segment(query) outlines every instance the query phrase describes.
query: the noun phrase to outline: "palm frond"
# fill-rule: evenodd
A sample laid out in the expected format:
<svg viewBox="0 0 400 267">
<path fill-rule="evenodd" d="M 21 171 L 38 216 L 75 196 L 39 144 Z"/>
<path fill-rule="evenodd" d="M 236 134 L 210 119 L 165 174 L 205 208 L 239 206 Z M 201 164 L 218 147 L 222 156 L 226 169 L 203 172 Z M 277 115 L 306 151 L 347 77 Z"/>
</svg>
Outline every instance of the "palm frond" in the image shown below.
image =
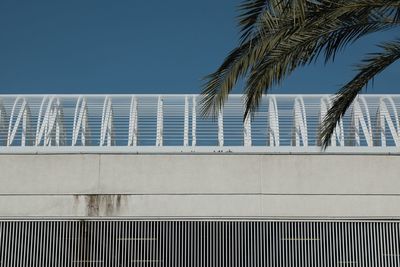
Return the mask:
<svg viewBox="0 0 400 267">
<path fill-rule="evenodd" d="M 311 4 L 315 5 L 318 1 L 302 0 L 246 0 L 239 5 L 239 11 L 240 13 L 238 17 L 241 35 L 240 39 L 242 44 L 252 38 L 256 34 L 259 29 L 259 23 L 262 22 L 266 23 L 273 22 L 280 17 L 289 16 L 293 17 L 292 22 L 301 21 L 305 20 L 307 7 Z"/>
<path fill-rule="evenodd" d="M 263 14 L 265 10 L 269 8 L 270 4 L 270 0 L 254 0 L 250 1 L 246 0 L 241 4 L 239 6 L 239 10 L 240 14 L 238 17 L 239 21 L 239 25 L 241 29 L 241 42 L 243 43 L 249 40 L 257 27 L 257 24 L 261 15 Z"/>
<path fill-rule="evenodd" d="M 273 86 L 279 84 L 298 67 L 308 64 L 317 59 L 322 50 L 325 52 L 325 59 L 334 58 L 338 50 L 366 35 L 375 32 L 398 26 L 400 22 L 383 16 L 374 15 L 375 21 L 368 17 L 368 11 L 371 11 L 369 6 L 365 4 L 362 7 L 369 10 L 362 10 L 358 19 L 353 15 L 351 20 L 342 20 L 339 15 L 346 17 L 346 12 L 354 12 L 352 9 L 341 6 L 341 11 L 333 10 L 329 12 L 324 11 L 324 16 L 317 16 L 321 19 L 309 20 L 298 31 L 294 31 L 269 52 L 267 56 L 261 61 L 254 65 L 251 72 L 248 76 L 245 89 L 246 97 L 246 102 L 245 117 L 249 113 L 257 109 L 259 100 L 264 92 L 266 93 Z M 333 16 L 329 13 L 334 13 L 337 15 Z M 329 21 L 324 21 L 327 17 Z M 360 8 L 359 4 L 356 8 Z"/>
<path fill-rule="evenodd" d="M 206 82 L 203 87 L 202 96 L 200 103 L 202 115 L 216 115 L 221 107 L 222 107 L 230 92 L 235 85 L 239 78 L 244 77 L 251 67 L 264 58 L 266 53 L 283 40 L 289 33 L 292 29 L 291 21 L 288 17 L 284 23 L 275 21 L 278 17 L 275 15 L 284 10 L 282 6 L 277 8 L 278 5 L 274 7 L 280 11 L 273 11 L 274 14 L 268 13 L 270 18 L 266 18 L 264 14 L 262 19 L 264 23 L 269 22 L 270 24 L 270 29 L 268 29 L 268 34 L 265 28 L 262 33 L 259 31 L 250 39 L 231 52 L 217 70 L 213 73 L 205 77 Z M 270 42 L 265 42 L 265 38 L 269 38 Z M 281 3 L 281 0 L 275 0 L 280 3 Z"/>
<path fill-rule="evenodd" d="M 205 77 L 205 83 L 203 87 L 202 96 L 200 103 L 201 109 L 200 111 L 202 115 L 216 115 L 224 103 L 232 89 L 235 85 L 239 78 L 244 77 L 252 66 L 264 58 L 265 54 L 284 39 L 285 39 L 292 27 L 290 24 L 281 23 L 277 25 L 280 27 L 273 31 L 269 31 L 269 35 L 270 42 L 265 42 L 266 34 L 265 32 L 258 32 L 255 36 L 232 51 L 226 58 L 219 68 L 213 73 Z"/>
<path fill-rule="evenodd" d="M 256 49 L 254 48 L 258 43 L 258 38 L 253 38 L 253 39 L 233 50 L 218 69 L 217 71 L 205 77 L 206 81 L 202 93 L 202 98 L 200 99 L 201 115 L 216 115 L 221 107 L 222 107 L 227 97 L 239 78 L 243 76 L 251 65 L 258 59 L 253 54 Z"/>
<path fill-rule="evenodd" d="M 395 41 L 384 43 L 379 47 L 383 50 L 379 52 L 370 54 L 368 57 L 363 60 L 361 65 L 357 66 L 358 73 L 351 81 L 341 88 L 336 97 L 334 98 L 332 106 L 328 111 L 321 126 L 319 138 L 324 149 L 329 145 L 332 134 L 339 120 L 345 113 L 361 90 L 377 75 L 400 58 L 400 40 L 395 40 Z"/>
<path fill-rule="evenodd" d="M 396 0 L 363 0 L 353 4 L 352 1 L 348 1 L 347 4 L 341 5 L 328 15 L 323 16 L 328 20 L 324 23 L 331 23 L 335 21 L 335 18 L 340 21 L 340 27 L 329 35 L 325 35 L 328 42 L 323 46 L 325 61 L 326 64 L 329 60 L 334 60 L 338 52 L 344 49 L 347 45 L 351 44 L 365 35 L 379 31 L 383 31 L 391 28 L 396 27 L 400 24 L 400 20 L 395 11 L 400 7 L 400 1 Z"/>
<path fill-rule="evenodd" d="M 347 26 L 343 28 L 332 27 L 336 30 L 328 28 L 323 28 L 305 31 L 300 34 L 297 33 L 283 41 L 268 54 L 265 58 L 253 67 L 247 78 L 245 90 L 246 100 L 245 116 L 257 109 L 259 101 L 257 97 L 261 98 L 262 94 L 267 92 L 272 87 L 279 84 L 298 67 L 306 65 L 318 58 L 319 53 L 325 49 L 333 41 L 328 35 L 334 35 L 339 40 L 346 38 L 350 42 L 367 34 L 385 29 L 394 25 L 378 22 L 365 23 L 367 24 Z M 352 34 L 356 32 L 359 34 Z"/>
<path fill-rule="evenodd" d="M 267 1 L 259 0 L 245 1 L 242 7 L 241 23 L 242 27 L 242 42 L 225 60 L 218 70 L 207 77 L 202 92 L 201 108 L 203 115 L 216 114 L 223 106 L 230 92 L 240 78 L 245 78 L 246 109 L 245 117 L 257 108 L 263 93 L 267 93 L 271 87 L 279 84 L 297 68 L 311 63 L 323 54 L 326 62 L 335 58 L 336 54 L 350 44 L 368 34 L 399 26 L 399 17 L 400 0 L 273 0 Z"/>
</svg>

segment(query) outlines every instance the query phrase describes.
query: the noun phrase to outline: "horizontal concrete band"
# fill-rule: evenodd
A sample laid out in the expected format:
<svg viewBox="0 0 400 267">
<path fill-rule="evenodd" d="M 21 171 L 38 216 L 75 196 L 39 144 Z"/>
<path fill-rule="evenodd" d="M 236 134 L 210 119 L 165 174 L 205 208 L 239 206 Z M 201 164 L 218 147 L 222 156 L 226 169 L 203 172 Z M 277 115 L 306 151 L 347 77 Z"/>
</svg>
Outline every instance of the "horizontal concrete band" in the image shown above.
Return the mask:
<svg viewBox="0 0 400 267">
<path fill-rule="evenodd" d="M 0 218 L 8 217 L 45 216 L 53 217 L 62 216 L 117 216 L 125 217 L 136 216 L 197 217 L 239 217 L 302 216 L 399 217 L 400 210 L 400 157 L 385 155 L 133 155 L 75 154 L 59 155 L 0 155 Z"/>
<path fill-rule="evenodd" d="M 200 195 L 194 196 L 183 195 L 177 196 L 153 196 L 145 195 L 141 196 L 133 195 L 109 195 L 43 196 L 38 195 L 34 196 L 0 196 L 0 218 L 13 217 L 136 217 L 219 217 L 223 218 L 246 217 L 373 217 L 388 218 L 399 217 L 400 211 L 400 196 L 306 196 L 302 195 L 280 196 L 217 196 L 204 196 Z"/>
<path fill-rule="evenodd" d="M 380 155 L 118 155 L 72 154 L 70 155 L 0 155 L 0 194 L 193 194 L 396 194 L 400 194 L 400 156 Z"/>
</svg>

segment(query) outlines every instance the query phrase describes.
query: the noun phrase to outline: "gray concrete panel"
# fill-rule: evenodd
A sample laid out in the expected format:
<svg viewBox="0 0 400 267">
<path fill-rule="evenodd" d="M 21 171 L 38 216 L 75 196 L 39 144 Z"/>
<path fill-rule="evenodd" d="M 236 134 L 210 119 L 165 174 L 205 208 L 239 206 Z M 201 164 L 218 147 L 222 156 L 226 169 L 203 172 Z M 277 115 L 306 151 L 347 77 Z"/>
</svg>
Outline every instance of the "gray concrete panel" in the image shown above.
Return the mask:
<svg viewBox="0 0 400 267">
<path fill-rule="evenodd" d="M 320 218 L 327 217 L 331 218 L 346 217 L 357 218 L 380 217 L 385 218 L 400 217 L 400 196 L 350 196 L 330 195 L 326 196 L 314 195 L 189 195 L 84 195 L 75 196 L 69 195 L 45 196 L 41 195 L 29 196 L 0 196 L 0 207 L 1 217 L 80 217 L 84 216 L 93 217 L 177 217 L 201 218 L 214 217 L 220 218 L 233 217 L 263 217 L 267 218 L 292 217 L 316 217 Z"/>
<path fill-rule="evenodd" d="M 393 195 L 262 195 L 262 216 L 269 217 L 331 217 L 383 217 L 385 218 L 400 217 L 400 195 Z"/>
<path fill-rule="evenodd" d="M 356 217 L 393 217 L 400 216 L 400 174 L 399 169 L 400 157 L 387 155 L 223 155 L 219 154 L 205 155 L 194 154 L 156 155 L 132 155 L 71 154 L 67 155 L 0 155 L 0 217 L 9 216 L 91 216 L 112 216 L 219 217 L 284 217 L 288 216 L 339 217 L 343 216 Z"/>
<path fill-rule="evenodd" d="M 221 155 L 217 156 L 213 155 L 107 155 L 101 155 L 100 189 L 102 193 L 111 193 L 115 192 L 124 193 L 234 193 L 250 193 L 261 192 L 260 181 L 260 156 Z"/>
<path fill-rule="evenodd" d="M 102 193 L 137 194 L 180 193 L 189 194 L 216 193 L 230 193 L 307 194 L 400 194 L 400 156 L 366 155 L 208 155 L 91 155 L 71 154 L 69 155 L 0 155 L 1 181 L 0 194 L 75 194 L 79 193 L 94 194 Z"/>
<path fill-rule="evenodd" d="M 260 157 L 261 174 L 262 184 L 262 192 L 266 194 L 371 194 L 400 194 L 400 156 L 357 155 L 292 155 L 278 156 L 265 155 Z"/>
<path fill-rule="evenodd" d="M 74 155 L 0 155 L 0 194 L 21 194 L 25 193 L 30 194 L 53 194 L 76 193 L 95 193 L 98 191 L 99 163 L 99 155 L 92 155 L 76 154 Z"/>
</svg>

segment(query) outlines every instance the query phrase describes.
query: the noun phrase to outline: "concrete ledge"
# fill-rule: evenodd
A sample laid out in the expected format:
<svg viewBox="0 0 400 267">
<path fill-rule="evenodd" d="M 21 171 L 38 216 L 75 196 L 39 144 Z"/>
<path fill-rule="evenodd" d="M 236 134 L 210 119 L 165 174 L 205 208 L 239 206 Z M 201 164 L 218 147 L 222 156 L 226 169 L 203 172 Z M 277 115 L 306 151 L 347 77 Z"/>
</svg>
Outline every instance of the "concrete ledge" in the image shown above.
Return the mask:
<svg viewBox="0 0 400 267">
<path fill-rule="evenodd" d="M 135 155 L 69 154 L 67 155 L 0 155 L 0 217 L 53 216 L 121 217 L 142 216 L 190 217 L 272 217 L 292 216 L 340 217 L 344 216 L 379 217 L 400 217 L 400 157 L 385 155 L 188 155 Z"/>
<path fill-rule="evenodd" d="M 400 157 L 377 155 L 100 155 L 76 154 L 72 155 L 0 155 L 0 194 L 167 194 L 260 194 L 400 194 Z"/>
<path fill-rule="evenodd" d="M 9 147 L 1 147 L 0 154 L 7 155 L 13 155 L 17 154 L 24 155 L 42 155 L 51 154 L 51 155 L 64 154 L 142 154 L 160 155 L 191 154 L 197 155 L 202 154 L 209 154 L 213 155 L 228 154 L 272 155 L 277 154 L 306 154 L 327 155 L 331 154 L 340 155 L 346 154 L 353 155 L 400 155 L 400 147 L 390 146 L 385 147 L 377 146 L 372 147 L 362 146 L 343 146 L 329 147 L 323 152 L 320 146 L 279 146 L 275 147 L 271 146 L 251 146 L 247 147 L 241 146 L 194 146 L 196 147 L 188 146 L 118 146 L 23 146 L 11 146 Z"/>
<path fill-rule="evenodd" d="M 199 218 L 206 217 L 336 217 L 380 217 L 384 218 L 399 217 L 400 211 L 400 196 L 338 196 L 292 195 L 288 196 L 278 195 L 228 195 L 139 195 L 78 195 L 74 196 L 68 195 L 46 196 L 35 195 L 37 196 L 0 196 L 0 213 L 2 218 L 9 217 L 158 217 L 195 217 Z"/>
</svg>

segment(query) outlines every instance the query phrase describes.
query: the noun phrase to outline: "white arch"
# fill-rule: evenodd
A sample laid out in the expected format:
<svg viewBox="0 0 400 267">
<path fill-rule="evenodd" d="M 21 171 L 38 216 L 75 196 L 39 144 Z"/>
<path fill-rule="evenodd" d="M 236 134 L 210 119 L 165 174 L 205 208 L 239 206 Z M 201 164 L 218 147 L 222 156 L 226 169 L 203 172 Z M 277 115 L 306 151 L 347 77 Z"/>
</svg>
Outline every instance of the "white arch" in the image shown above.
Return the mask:
<svg viewBox="0 0 400 267">
<path fill-rule="evenodd" d="M 183 138 L 184 136 L 183 144 L 185 147 L 189 145 L 189 101 L 188 96 L 185 96 L 184 102 L 184 133 Z"/>
<path fill-rule="evenodd" d="M 90 130 L 89 132 L 88 118 L 87 101 L 85 97 L 80 96 L 77 101 L 74 114 L 73 128 L 72 135 L 72 146 L 76 146 L 77 144 L 78 139 L 80 132 L 81 134 L 81 143 L 84 147 L 85 146 L 89 140 Z"/>
<path fill-rule="evenodd" d="M 270 96 L 269 99 L 268 111 L 269 119 L 268 132 L 269 146 L 274 146 L 272 147 L 278 146 L 280 145 L 279 130 L 279 115 L 277 105 L 276 97 L 274 96 Z"/>
<path fill-rule="evenodd" d="M 43 146 L 48 146 L 55 145 L 57 146 L 64 145 L 65 141 L 65 133 L 63 123 L 63 116 L 62 107 L 59 98 L 53 97 L 45 96 L 42 101 L 39 112 L 38 116 L 36 132 L 35 146 L 39 146 L 43 139 Z"/>
<path fill-rule="evenodd" d="M 128 146 L 137 146 L 138 136 L 138 109 L 137 100 L 136 96 L 132 96 L 131 101 L 130 107 L 129 122 L 129 127 L 128 142 Z"/>
<path fill-rule="evenodd" d="M 377 128 L 375 132 L 377 145 L 386 146 L 386 126 L 385 121 L 389 128 L 390 133 L 397 147 L 400 146 L 400 134 L 399 119 L 397 110 L 394 102 L 391 97 L 382 97 L 379 101 L 379 106 L 377 111 L 376 124 Z M 392 118 L 391 113 L 393 114 L 394 124 Z M 391 109 L 391 112 L 389 112 L 389 109 Z"/>
<path fill-rule="evenodd" d="M 218 146 L 220 146 L 220 147 L 224 146 L 224 131 L 223 114 L 223 108 L 220 108 L 218 115 Z"/>
<path fill-rule="evenodd" d="M 114 135 L 113 118 L 112 99 L 108 96 L 106 96 L 106 97 L 103 104 L 102 117 L 101 123 L 100 142 L 100 146 L 105 146 L 103 145 L 111 146 L 112 144 Z"/>
<path fill-rule="evenodd" d="M 366 142 L 369 147 L 373 146 L 373 137 L 370 116 L 367 104 L 365 98 L 362 96 L 357 96 L 353 103 L 352 116 L 352 122 L 351 139 L 356 146 L 360 146 L 360 126 L 361 124 L 361 129 L 365 137 Z M 364 116 L 365 113 L 365 118 Z"/>
<path fill-rule="evenodd" d="M 292 136 L 292 145 L 299 146 L 303 143 L 303 146 L 308 146 L 308 138 L 307 121 L 304 101 L 302 97 L 297 97 L 294 102 L 293 117 L 294 123 L 293 121 Z"/>
<path fill-rule="evenodd" d="M 341 118 L 336 126 L 334 131 L 332 134 L 330 145 L 334 147 L 338 145 L 337 144 L 338 142 L 339 146 L 344 146 L 345 141 L 344 134 L 343 122 L 342 118 Z M 322 99 L 321 97 L 320 112 L 320 120 L 319 122 L 321 126 L 329 109 L 331 108 L 332 104 L 332 99 L 329 97 L 323 97 Z"/>
<path fill-rule="evenodd" d="M 197 97 L 193 96 L 192 101 L 192 146 L 196 146 L 196 128 L 197 124 L 196 103 L 196 98 Z"/>
<path fill-rule="evenodd" d="M 158 98 L 157 105 L 157 111 L 156 138 L 156 146 L 163 146 L 163 99 L 160 95 Z"/>
<path fill-rule="evenodd" d="M 14 102 L 9 121 L 8 133 L 7 138 L 7 146 L 11 146 L 15 138 L 18 129 L 21 123 L 22 130 L 21 133 L 21 146 L 28 144 L 31 136 L 30 127 L 30 115 L 31 117 L 29 106 L 25 98 L 21 97 L 17 97 Z M 19 106 L 19 110 L 14 124 L 14 117 L 17 112 L 18 105 Z"/>
<path fill-rule="evenodd" d="M 6 128 L 5 129 L 6 115 L 6 111 L 3 104 L 2 100 L 0 98 L 0 136 L 1 138 L 3 134 L 3 130 L 4 132 Z M 3 137 L 0 141 L 2 145 L 4 144 L 4 140 Z"/>
<path fill-rule="evenodd" d="M 251 124 L 251 114 L 249 113 L 244 120 L 243 125 L 243 130 L 244 146 L 246 147 L 248 147 L 252 146 L 252 141 Z M 245 105 L 244 106 L 245 108 Z"/>
</svg>

